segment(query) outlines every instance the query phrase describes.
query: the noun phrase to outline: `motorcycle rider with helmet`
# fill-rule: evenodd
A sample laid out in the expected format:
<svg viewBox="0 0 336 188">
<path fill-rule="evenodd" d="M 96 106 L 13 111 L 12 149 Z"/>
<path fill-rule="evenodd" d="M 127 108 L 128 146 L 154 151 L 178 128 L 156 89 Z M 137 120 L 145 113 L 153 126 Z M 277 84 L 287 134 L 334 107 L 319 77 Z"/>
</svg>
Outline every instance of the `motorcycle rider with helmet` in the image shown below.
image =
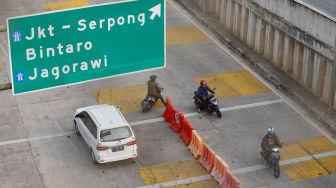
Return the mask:
<svg viewBox="0 0 336 188">
<path fill-rule="evenodd" d="M 280 148 L 281 148 L 281 144 L 279 139 L 277 135 L 275 133 L 275 129 L 272 127 L 271 127 L 267 129 L 267 133 L 263 138 L 261 144 L 262 151 L 264 156 L 269 157 L 270 157 L 270 152 L 271 148 L 269 148 L 273 145 L 274 147 L 274 145 Z"/>
<path fill-rule="evenodd" d="M 161 100 L 161 101 L 166 107 L 166 103 L 161 94 L 161 91 L 162 89 L 155 80 L 158 78 L 156 75 L 151 75 L 149 81 L 147 82 L 148 88 L 147 97 L 149 96 L 156 97 L 156 98 Z"/>
<path fill-rule="evenodd" d="M 198 93 L 197 91 L 198 96 L 200 99 L 202 104 L 200 105 L 204 107 L 205 107 L 207 103 L 207 101 L 206 100 L 209 94 L 208 92 L 214 93 L 214 91 L 208 87 L 207 82 L 205 80 L 201 80 L 200 82 L 200 86 L 198 88 Z M 200 106 L 198 109 L 199 113 L 201 109 L 201 108 Z"/>
</svg>

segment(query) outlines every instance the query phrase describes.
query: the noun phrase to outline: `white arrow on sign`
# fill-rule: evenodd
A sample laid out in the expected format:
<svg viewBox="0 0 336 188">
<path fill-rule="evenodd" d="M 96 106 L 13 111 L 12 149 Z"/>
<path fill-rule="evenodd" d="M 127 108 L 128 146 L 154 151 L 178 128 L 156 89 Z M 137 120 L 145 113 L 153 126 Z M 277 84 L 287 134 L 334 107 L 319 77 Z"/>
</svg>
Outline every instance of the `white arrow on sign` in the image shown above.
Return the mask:
<svg viewBox="0 0 336 188">
<path fill-rule="evenodd" d="M 159 4 L 150 9 L 148 10 L 152 12 L 152 15 L 150 17 L 151 20 L 155 20 L 153 19 L 157 16 L 156 15 L 160 17 L 161 17 L 161 4 Z"/>
</svg>

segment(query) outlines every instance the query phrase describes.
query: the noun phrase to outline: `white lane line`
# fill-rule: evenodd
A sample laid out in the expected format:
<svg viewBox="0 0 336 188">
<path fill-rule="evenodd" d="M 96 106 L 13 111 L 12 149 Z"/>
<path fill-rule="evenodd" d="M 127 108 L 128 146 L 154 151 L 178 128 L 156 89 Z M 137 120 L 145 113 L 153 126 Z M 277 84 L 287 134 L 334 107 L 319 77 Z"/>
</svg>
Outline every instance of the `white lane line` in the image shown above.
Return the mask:
<svg viewBox="0 0 336 188">
<path fill-rule="evenodd" d="M 0 146 L 14 144 L 25 142 L 27 142 L 27 141 L 26 137 L 25 139 L 19 139 L 6 141 L 0 142 Z"/>
<path fill-rule="evenodd" d="M 330 152 L 329 152 L 318 154 L 312 155 L 316 158 L 320 158 L 334 156 L 336 155 L 336 151 L 332 151 Z"/>
<path fill-rule="evenodd" d="M 273 93 L 274 93 L 278 96 L 297 113 L 303 118 L 311 125 L 316 128 L 319 132 L 325 136 L 335 144 L 336 144 L 336 138 L 334 138 L 331 132 L 324 129 L 317 125 L 314 121 L 316 121 L 316 120 L 312 118 L 307 116 L 305 111 L 299 107 L 296 103 L 276 89 L 273 85 L 267 82 L 259 75 L 255 72 L 246 64 L 244 62 L 238 55 L 233 53 L 214 36 L 211 32 L 204 29 L 202 25 L 194 18 L 193 18 L 188 14 L 186 13 L 184 9 L 180 7 L 173 1 L 169 1 L 170 5 L 171 5 L 179 12 L 183 15 L 193 24 L 204 33 L 218 46 L 225 52 L 230 56 L 241 66 L 252 74 L 260 81 L 271 89 Z"/>
<path fill-rule="evenodd" d="M 33 137 L 21 139 L 12 140 L 0 142 L 0 146 L 8 145 L 13 144 L 22 143 L 30 141 L 37 141 L 47 139 L 55 138 L 59 137 L 66 136 L 74 134 L 74 132 L 68 132 L 64 133 L 61 133 L 49 135 L 36 137 Z"/>
<path fill-rule="evenodd" d="M 220 111 L 224 112 L 226 111 L 230 111 L 242 109 L 257 107 L 262 106 L 274 104 L 280 103 L 284 102 L 281 100 L 272 100 L 268 101 L 265 101 L 252 103 L 248 104 L 240 105 L 229 107 L 220 108 Z M 154 119 L 144 120 L 130 123 L 131 126 L 134 126 L 146 124 L 160 122 L 164 121 L 164 119 L 162 118 L 156 118 Z M 202 113 L 194 112 L 192 113 L 188 113 L 183 115 L 186 117 L 191 117 L 196 116 L 203 115 Z"/>
<path fill-rule="evenodd" d="M 43 136 L 27 138 L 23 139 L 12 140 L 0 142 L 0 146 L 5 145 L 20 143 L 30 141 L 37 141 L 45 139 L 55 138 L 70 135 L 75 133 L 73 132 L 67 132 L 65 133 L 61 133 Z M 235 106 L 223 108 L 219 109 L 222 111 L 229 111 L 243 109 L 261 106 L 269 105 L 284 102 L 281 100 L 269 100 L 271 101 L 266 101 L 253 103 Z M 132 126 L 135 126 L 144 125 L 152 123 L 162 122 L 165 120 L 162 118 L 156 118 L 152 119 L 144 120 L 128 123 Z M 183 114 L 187 117 L 198 116 L 203 114 L 200 113 L 190 113 L 186 114 Z"/>
<path fill-rule="evenodd" d="M 139 188 L 159 188 L 173 186 L 177 185 L 186 184 L 190 183 L 204 180 L 211 179 L 211 175 L 206 175 L 202 176 L 199 176 L 185 179 L 173 181 L 162 183 L 150 185 L 138 187 Z"/>
<path fill-rule="evenodd" d="M 144 120 L 128 123 L 132 126 L 135 126 L 140 125 L 153 123 L 165 121 L 164 120 L 163 118 L 155 118 L 153 119 Z"/>
<path fill-rule="evenodd" d="M 210 176 L 212 175 L 206 175 L 204 176 L 198 176 L 196 177 L 179 180 L 162 183 L 138 187 L 139 188 L 159 188 L 177 185 L 185 184 L 213 178 Z M 332 151 L 330 152 L 329 152 L 318 154 L 311 156 L 307 156 L 299 158 L 286 160 L 284 161 L 280 161 L 280 165 L 285 165 L 297 163 L 315 159 L 331 156 L 335 156 L 336 155 L 336 151 Z M 265 169 L 270 168 L 265 164 L 258 164 L 260 165 L 255 165 L 253 166 L 236 169 L 232 170 L 232 172 L 236 175 L 238 175 Z"/>
</svg>

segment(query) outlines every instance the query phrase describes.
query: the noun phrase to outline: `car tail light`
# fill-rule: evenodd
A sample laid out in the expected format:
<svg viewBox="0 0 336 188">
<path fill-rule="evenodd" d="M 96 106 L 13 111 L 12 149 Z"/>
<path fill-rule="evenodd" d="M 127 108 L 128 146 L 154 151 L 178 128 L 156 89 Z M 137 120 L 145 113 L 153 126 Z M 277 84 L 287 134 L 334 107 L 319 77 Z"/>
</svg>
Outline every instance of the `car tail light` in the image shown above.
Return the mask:
<svg viewBox="0 0 336 188">
<path fill-rule="evenodd" d="M 110 149 L 111 148 L 107 146 L 103 146 L 99 145 L 95 148 L 99 151 L 102 151 Z"/>
<path fill-rule="evenodd" d="M 136 144 L 136 140 L 133 141 L 129 142 L 128 141 L 127 146 L 135 145 Z"/>
</svg>

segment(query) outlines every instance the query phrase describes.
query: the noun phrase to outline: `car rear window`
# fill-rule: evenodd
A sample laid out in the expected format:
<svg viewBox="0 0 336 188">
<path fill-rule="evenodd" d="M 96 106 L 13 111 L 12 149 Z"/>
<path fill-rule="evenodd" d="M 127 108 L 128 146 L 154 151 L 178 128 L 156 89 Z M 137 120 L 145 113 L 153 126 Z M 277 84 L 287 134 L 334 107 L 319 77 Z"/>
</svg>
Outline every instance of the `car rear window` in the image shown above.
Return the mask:
<svg viewBox="0 0 336 188">
<path fill-rule="evenodd" d="M 100 139 L 104 142 L 115 141 L 124 139 L 130 137 L 132 134 L 130 128 L 127 126 L 123 126 L 125 127 L 120 127 L 111 129 L 103 130 L 100 133 Z"/>
</svg>

